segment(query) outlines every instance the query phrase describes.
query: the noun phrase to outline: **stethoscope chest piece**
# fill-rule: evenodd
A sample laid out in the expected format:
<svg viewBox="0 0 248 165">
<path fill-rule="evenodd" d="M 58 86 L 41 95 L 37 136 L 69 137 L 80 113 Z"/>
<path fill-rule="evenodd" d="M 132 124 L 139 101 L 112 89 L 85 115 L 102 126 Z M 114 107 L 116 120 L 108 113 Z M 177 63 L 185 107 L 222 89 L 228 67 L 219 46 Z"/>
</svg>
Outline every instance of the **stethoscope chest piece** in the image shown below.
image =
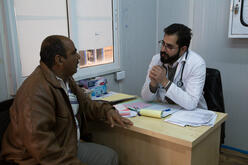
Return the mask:
<svg viewBox="0 0 248 165">
<path fill-rule="evenodd" d="M 177 84 L 178 87 L 182 87 L 183 86 L 183 82 L 182 81 L 178 81 Z"/>
</svg>

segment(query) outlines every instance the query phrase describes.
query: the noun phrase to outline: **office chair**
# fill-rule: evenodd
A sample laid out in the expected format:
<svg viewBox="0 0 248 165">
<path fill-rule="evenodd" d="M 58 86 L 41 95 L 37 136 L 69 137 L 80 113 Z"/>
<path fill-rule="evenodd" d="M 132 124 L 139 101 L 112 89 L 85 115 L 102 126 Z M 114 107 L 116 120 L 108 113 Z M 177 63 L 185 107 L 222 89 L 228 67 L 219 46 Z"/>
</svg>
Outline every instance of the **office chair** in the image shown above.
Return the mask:
<svg viewBox="0 0 248 165">
<path fill-rule="evenodd" d="M 9 109 L 11 106 L 13 102 L 13 99 L 8 99 L 10 100 L 6 100 L 2 102 L 0 102 L 0 153 L 1 151 L 1 146 L 2 138 L 4 133 L 7 128 L 10 121 L 9 113 Z M 0 158 L 0 164 L 3 165 L 12 165 L 16 164 L 14 163 L 5 162 L 5 161 L 1 159 L 1 156 Z"/>
<path fill-rule="evenodd" d="M 219 112 L 225 112 L 224 101 L 222 86 L 221 76 L 219 71 L 216 69 L 211 68 L 207 68 L 206 71 L 206 77 L 204 89 L 203 88 L 204 93 L 204 97 L 207 103 L 208 109 L 211 110 Z M 224 144 L 225 134 L 225 123 L 223 123 L 221 127 L 221 137 L 220 144 Z"/>
</svg>

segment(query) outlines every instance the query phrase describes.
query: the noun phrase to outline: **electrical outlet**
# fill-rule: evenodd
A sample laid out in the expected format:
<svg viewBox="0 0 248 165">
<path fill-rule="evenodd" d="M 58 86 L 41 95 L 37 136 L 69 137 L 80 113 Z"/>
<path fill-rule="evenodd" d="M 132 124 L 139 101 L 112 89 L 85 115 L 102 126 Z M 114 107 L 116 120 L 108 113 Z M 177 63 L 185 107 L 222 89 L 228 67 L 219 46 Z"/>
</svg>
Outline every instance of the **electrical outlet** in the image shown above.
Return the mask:
<svg viewBox="0 0 248 165">
<path fill-rule="evenodd" d="M 117 81 L 121 80 L 125 78 L 125 71 L 119 71 L 121 72 L 116 72 L 116 79 Z"/>
</svg>

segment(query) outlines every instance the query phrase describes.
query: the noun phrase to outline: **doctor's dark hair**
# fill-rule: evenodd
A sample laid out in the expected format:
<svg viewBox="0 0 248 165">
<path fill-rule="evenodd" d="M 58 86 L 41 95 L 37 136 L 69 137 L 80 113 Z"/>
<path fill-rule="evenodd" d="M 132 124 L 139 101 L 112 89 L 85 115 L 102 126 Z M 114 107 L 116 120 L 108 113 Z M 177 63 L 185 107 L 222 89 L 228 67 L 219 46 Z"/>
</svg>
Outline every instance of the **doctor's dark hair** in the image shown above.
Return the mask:
<svg viewBox="0 0 248 165">
<path fill-rule="evenodd" d="M 176 43 L 180 46 L 179 47 L 187 46 L 188 49 L 189 47 L 192 35 L 192 30 L 186 26 L 182 24 L 173 24 L 169 26 L 164 29 L 165 36 L 166 35 L 171 35 L 176 34 L 178 37 L 178 39 Z"/>
<path fill-rule="evenodd" d="M 57 54 L 66 58 L 66 50 L 63 43 L 62 39 L 65 37 L 57 35 L 51 35 L 53 36 L 49 36 L 43 40 L 41 47 L 40 54 L 41 61 L 43 62 L 50 68 L 54 65 L 55 61 L 55 57 Z"/>
</svg>

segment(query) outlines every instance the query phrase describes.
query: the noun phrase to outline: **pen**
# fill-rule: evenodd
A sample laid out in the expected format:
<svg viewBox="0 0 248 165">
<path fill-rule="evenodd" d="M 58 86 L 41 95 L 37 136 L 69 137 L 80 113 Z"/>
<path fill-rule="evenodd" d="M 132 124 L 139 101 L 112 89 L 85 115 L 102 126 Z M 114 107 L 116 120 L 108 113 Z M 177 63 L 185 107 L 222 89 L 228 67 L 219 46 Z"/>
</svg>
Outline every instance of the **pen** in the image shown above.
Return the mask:
<svg viewBox="0 0 248 165">
<path fill-rule="evenodd" d="M 129 110 L 137 112 L 137 108 L 133 107 L 132 109 L 132 107 L 128 107 Z"/>
<path fill-rule="evenodd" d="M 169 108 L 167 109 L 163 110 L 165 111 L 170 111 L 172 109 Z"/>
</svg>

